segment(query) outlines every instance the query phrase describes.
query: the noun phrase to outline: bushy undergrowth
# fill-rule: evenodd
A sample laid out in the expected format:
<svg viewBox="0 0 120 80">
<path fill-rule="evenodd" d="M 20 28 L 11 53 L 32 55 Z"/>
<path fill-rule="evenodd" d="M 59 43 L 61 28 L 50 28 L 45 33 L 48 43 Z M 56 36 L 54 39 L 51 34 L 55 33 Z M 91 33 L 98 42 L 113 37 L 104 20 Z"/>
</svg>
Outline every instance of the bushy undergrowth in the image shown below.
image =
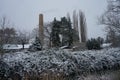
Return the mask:
<svg viewBox="0 0 120 80">
<path fill-rule="evenodd" d="M 103 44 L 101 37 L 100 40 L 98 36 L 98 39 L 95 39 L 93 38 L 87 41 L 86 46 L 89 50 L 95 49 L 96 50 L 100 50 L 101 48 L 102 42 Z"/>
<path fill-rule="evenodd" d="M 22 52 L 18 52 L 9 54 L 10 53 L 5 54 L 2 56 L 0 62 L 3 64 L 0 64 L 0 73 L 3 73 L 1 74 L 0 75 L 0 79 L 1 77 L 3 78 L 10 77 L 10 74 L 13 73 L 13 74 L 18 76 L 19 77 L 24 78 L 26 72 L 29 76 L 35 75 L 38 75 L 43 74 L 49 71 L 51 74 L 55 74 L 55 73 L 60 75 L 62 73 L 64 77 L 69 78 L 68 80 L 72 79 L 73 80 L 79 80 L 76 78 L 80 75 L 86 75 L 92 73 L 108 70 L 117 69 L 119 69 L 120 65 L 120 48 L 102 49 L 104 50 L 94 51 L 87 51 L 69 52 L 61 49 L 57 49 L 51 49 L 42 51 L 32 52 L 26 51 Z"/>
</svg>

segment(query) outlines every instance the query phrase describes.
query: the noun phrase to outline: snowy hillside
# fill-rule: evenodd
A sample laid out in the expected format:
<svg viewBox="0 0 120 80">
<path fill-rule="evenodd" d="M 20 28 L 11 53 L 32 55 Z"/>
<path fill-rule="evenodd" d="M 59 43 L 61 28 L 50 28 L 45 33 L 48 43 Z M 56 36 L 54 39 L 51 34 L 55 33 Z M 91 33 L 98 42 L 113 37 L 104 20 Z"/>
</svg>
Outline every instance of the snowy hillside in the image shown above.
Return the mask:
<svg viewBox="0 0 120 80">
<path fill-rule="evenodd" d="M 85 73 L 83 74 L 94 72 L 103 70 L 116 69 L 120 67 L 120 48 L 109 48 L 111 49 L 106 49 L 95 51 L 85 51 L 71 52 L 60 49 L 53 49 L 47 50 L 36 52 L 28 52 L 28 51 L 12 53 L 8 53 L 4 55 L 1 57 L 1 61 L 0 63 L 6 63 L 4 64 L 8 66 L 7 67 L 14 69 L 14 71 L 18 73 L 22 76 L 24 72 L 25 71 L 29 72 L 33 72 L 37 74 L 41 73 L 45 71 L 48 71 L 60 73 L 62 72 L 66 75 L 70 76 L 71 75 L 78 75 Z M 2 66 L 1 68 L 2 64 L 0 64 L 0 71 L 1 71 L 3 67 Z M 8 68 L 4 70 L 8 71 Z M 4 74 L 6 74 L 5 72 Z"/>
</svg>

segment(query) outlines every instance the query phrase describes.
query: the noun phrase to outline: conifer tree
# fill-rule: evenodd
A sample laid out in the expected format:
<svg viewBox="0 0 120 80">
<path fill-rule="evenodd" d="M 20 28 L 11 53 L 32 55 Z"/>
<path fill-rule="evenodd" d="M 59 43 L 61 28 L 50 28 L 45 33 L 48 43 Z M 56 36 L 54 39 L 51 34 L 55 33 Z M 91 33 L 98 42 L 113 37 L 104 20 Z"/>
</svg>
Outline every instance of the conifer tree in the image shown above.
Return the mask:
<svg viewBox="0 0 120 80">
<path fill-rule="evenodd" d="M 63 17 L 62 16 L 61 21 L 56 21 L 58 20 L 54 19 L 53 24 L 51 35 L 50 39 L 51 37 L 51 40 L 53 47 L 67 46 L 70 47 L 72 46 L 74 39 L 72 39 L 76 37 L 76 33 L 74 29 L 72 29 L 72 27 L 70 17 L 65 18 L 67 17 Z M 63 37 L 60 37 L 61 36 Z"/>
<path fill-rule="evenodd" d="M 68 42 L 68 46 L 71 47 L 73 43 L 73 30 L 71 25 L 71 21 L 69 17 L 68 22 L 68 36 L 69 38 Z"/>
<path fill-rule="evenodd" d="M 38 51 L 42 50 L 42 46 L 39 38 L 37 37 L 36 36 L 35 40 L 31 46 L 29 47 L 29 51 Z"/>
<path fill-rule="evenodd" d="M 51 38 L 52 46 L 56 47 L 60 46 L 60 40 L 59 36 L 60 28 L 60 22 L 55 19 L 54 18 L 53 25 L 51 34 Z"/>
<path fill-rule="evenodd" d="M 68 20 L 66 17 L 62 17 L 64 18 L 61 18 L 61 25 L 62 27 L 61 32 L 63 33 L 61 33 L 63 36 L 63 41 L 62 39 L 63 43 L 62 41 L 62 46 L 67 45 L 69 47 L 71 47 L 73 42 L 73 29 L 72 29 L 70 17 L 68 17 Z"/>
</svg>

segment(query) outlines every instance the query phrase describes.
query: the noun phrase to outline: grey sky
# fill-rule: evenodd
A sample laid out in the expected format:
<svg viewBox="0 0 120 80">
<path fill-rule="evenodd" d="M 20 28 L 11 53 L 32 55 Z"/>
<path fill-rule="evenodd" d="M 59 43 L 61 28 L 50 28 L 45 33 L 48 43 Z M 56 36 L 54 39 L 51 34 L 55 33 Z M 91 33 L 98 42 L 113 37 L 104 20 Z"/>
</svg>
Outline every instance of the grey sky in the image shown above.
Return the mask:
<svg viewBox="0 0 120 80">
<path fill-rule="evenodd" d="M 80 9 L 85 13 L 87 21 L 88 36 L 89 38 L 92 37 L 102 36 L 104 35 L 103 31 L 103 27 L 101 27 L 98 25 L 97 24 L 97 17 L 101 15 L 104 11 L 106 8 L 106 4 L 107 6 L 106 0 L 0 0 L 0 17 L 5 16 L 3 15 L 7 16 L 8 19 L 15 24 L 18 29 L 20 29 L 30 31 L 35 27 L 37 26 L 38 22 L 38 17 L 39 13 L 43 13 L 44 15 L 44 22 L 53 21 L 53 20 L 55 16 L 58 20 L 61 17 L 66 16 L 66 15 L 68 11 L 71 15 L 72 18 L 72 14 L 73 10 L 77 10 L 78 11 Z"/>
</svg>

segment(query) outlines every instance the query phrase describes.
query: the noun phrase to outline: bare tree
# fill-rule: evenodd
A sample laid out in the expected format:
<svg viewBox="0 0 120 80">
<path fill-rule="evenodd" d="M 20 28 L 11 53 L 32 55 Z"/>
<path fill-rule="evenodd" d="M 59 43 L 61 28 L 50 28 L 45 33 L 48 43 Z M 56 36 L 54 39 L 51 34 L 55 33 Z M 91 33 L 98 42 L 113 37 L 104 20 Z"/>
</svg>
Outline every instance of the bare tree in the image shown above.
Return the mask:
<svg viewBox="0 0 120 80">
<path fill-rule="evenodd" d="M 15 40 L 16 36 L 17 36 L 16 31 L 14 28 L 10 28 L 6 27 L 7 28 L 4 28 L 4 35 L 3 33 L 4 37 L 4 43 L 7 44 L 15 44 Z M 2 35 L 3 29 L 0 29 L 0 35 L 1 33 Z"/>
<path fill-rule="evenodd" d="M 0 37 L 0 44 L 2 49 L 5 39 L 4 36 L 5 38 L 5 33 L 4 35 L 5 31 L 4 30 L 7 24 L 6 21 L 6 17 L 2 17 L 0 21 L 0 26 L 1 30 Z"/>
<path fill-rule="evenodd" d="M 70 13 L 67 13 L 66 17 L 68 21 L 69 19 L 70 21 Z"/>
<path fill-rule="evenodd" d="M 51 47 L 52 46 L 51 41 L 51 35 L 52 23 L 45 23 L 44 26 L 44 34 L 45 40 L 44 40 L 46 44 L 47 47 Z"/>
<path fill-rule="evenodd" d="M 7 18 L 3 16 L 0 20 L 0 46 L 2 50 L 3 48 L 4 43 L 5 44 L 11 43 L 15 40 L 12 40 L 15 38 L 16 34 L 16 30 L 13 28 L 11 26 Z"/>
<path fill-rule="evenodd" d="M 31 37 L 32 38 L 39 37 L 39 29 L 40 28 L 36 27 L 32 30 L 30 38 Z"/>
<path fill-rule="evenodd" d="M 114 47 L 115 46 L 120 46 L 120 0 L 108 0 L 108 5 L 107 9 L 104 14 L 101 14 L 103 15 L 99 18 L 99 22 L 104 25 L 106 26 L 107 37 Z"/>
<path fill-rule="evenodd" d="M 23 45 L 22 46 L 22 49 L 26 48 L 23 46 L 29 42 L 29 37 L 27 32 L 23 31 L 18 31 L 18 38 L 19 44 Z"/>
<path fill-rule="evenodd" d="M 51 47 L 51 42 L 50 37 L 52 25 L 52 23 L 45 23 L 43 27 L 44 27 L 44 44 L 45 42 L 44 46 L 49 47 Z M 32 38 L 39 37 L 39 28 L 37 27 L 35 28 L 34 28 L 31 34 L 32 36 Z"/>
<path fill-rule="evenodd" d="M 79 11 L 79 16 L 80 26 L 81 38 L 81 42 L 86 42 L 87 40 L 87 35 L 86 26 L 87 28 L 86 19 L 84 13 L 81 11 Z"/>
<path fill-rule="evenodd" d="M 74 10 L 73 13 L 73 26 L 77 33 L 78 33 L 78 16 L 76 12 L 76 10 Z"/>
</svg>

